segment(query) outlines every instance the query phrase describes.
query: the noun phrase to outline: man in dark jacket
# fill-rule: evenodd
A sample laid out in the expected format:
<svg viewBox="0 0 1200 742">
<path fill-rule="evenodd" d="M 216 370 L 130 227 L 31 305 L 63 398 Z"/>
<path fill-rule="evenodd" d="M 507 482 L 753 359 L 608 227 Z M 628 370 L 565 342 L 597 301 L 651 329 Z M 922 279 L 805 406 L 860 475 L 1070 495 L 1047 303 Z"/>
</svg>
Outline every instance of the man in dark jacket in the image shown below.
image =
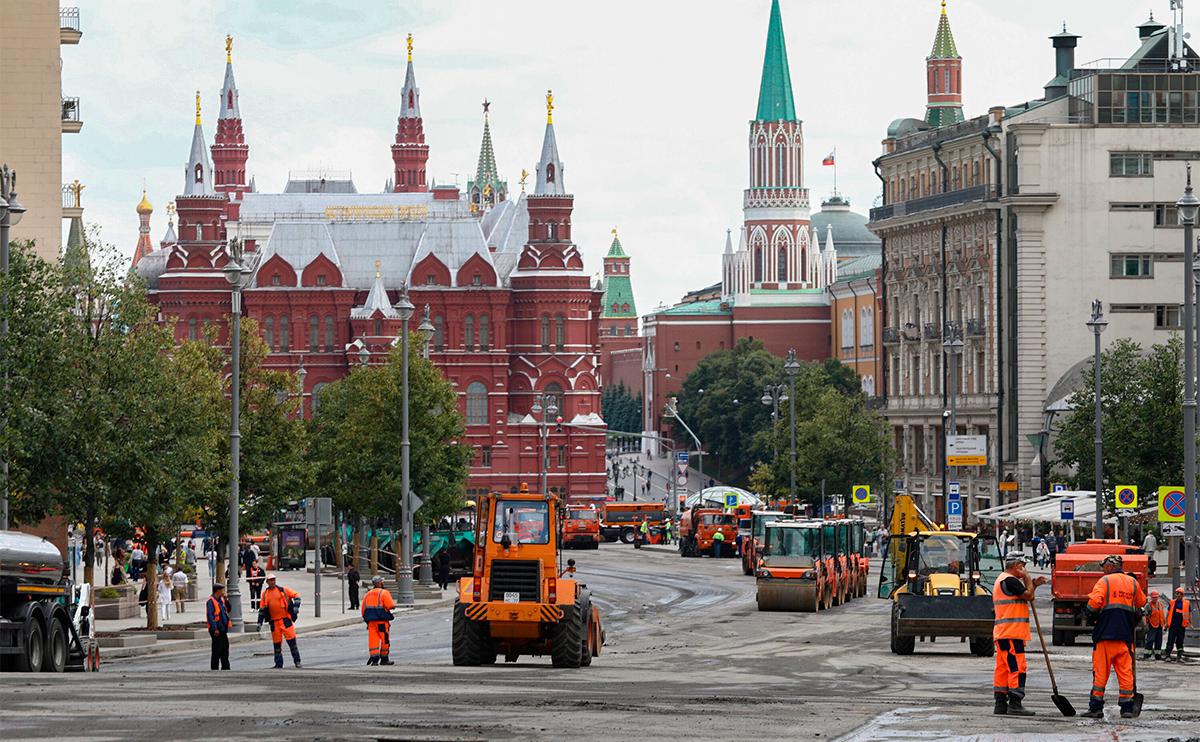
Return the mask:
<svg viewBox="0 0 1200 742">
<path fill-rule="evenodd" d="M 221 670 L 230 670 L 228 631 L 231 624 L 228 601 L 225 595 L 225 585 L 217 583 L 213 585 L 212 594 L 207 603 L 206 611 L 207 625 L 211 640 L 211 647 L 210 670 Z"/>
<path fill-rule="evenodd" d="M 351 610 L 356 610 L 359 606 L 359 596 L 361 577 L 355 566 L 350 565 L 346 575 L 347 586 Z"/>
<path fill-rule="evenodd" d="M 1103 719 L 1104 694 L 1111 668 L 1118 677 L 1120 714 L 1122 718 L 1133 718 L 1135 714 L 1134 703 L 1135 680 L 1132 669 L 1132 656 L 1136 625 L 1148 599 L 1136 579 L 1123 572 L 1123 558 L 1119 555 L 1107 555 L 1102 562 L 1103 576 L 1097 581 L 1090 594 L 1084 613 L 1096 621 L 1093 633 L 1093 683 L 1088 710 L 1083 717 Z"/>
</svg>

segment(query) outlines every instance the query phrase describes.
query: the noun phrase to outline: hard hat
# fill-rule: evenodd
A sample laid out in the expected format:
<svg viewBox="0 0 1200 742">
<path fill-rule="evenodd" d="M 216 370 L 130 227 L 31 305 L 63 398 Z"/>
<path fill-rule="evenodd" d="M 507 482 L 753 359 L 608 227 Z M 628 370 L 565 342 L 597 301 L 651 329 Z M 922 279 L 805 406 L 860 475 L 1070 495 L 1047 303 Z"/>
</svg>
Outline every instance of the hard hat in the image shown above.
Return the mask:
<svg viewBox="0 0 1200 742">
<path fill-rule="evenodd" d="M 373 576 L 371 581 L 373 585 L 382 585 L 384 581 L 382 577 L 378 575 Z"/>
<path fill-rule="evenodd" d="M 1158 597 L 1160 593 L 1156 590 L 1152 590 L 1149 592 L 1149 596 L 1154 597 Z"/>
<path fill-rule="evenodd" d="M 1114 566 L 1119 569 L 1123 567 L 1123 559 L 1120 555 L 1114 554 L 1107 555 L 1102 561 L 1101 564 Z"/>
<path fill-rule="evenodd" d="M 1009 552 L 1004 559 L 1004 563 L 1006 567 L 1010 566 L 1017 563 L 1025 563 L 1028 561 L 1026 555 L 1021 552 Z"/>
<path fill-rule="evenodd" d="M 265 578 L 267 582 L 268 581 L 276 580 L 276 575 L 273 573 L 268 573 Z"/>
<path fill-rule="evenodd" d="M 1185 593 L 1185 589 L 1181 586 L 1176 588 L 1175 589 L 1174 593 L 1179 594 L 1183 594 Z"/>
</svg>

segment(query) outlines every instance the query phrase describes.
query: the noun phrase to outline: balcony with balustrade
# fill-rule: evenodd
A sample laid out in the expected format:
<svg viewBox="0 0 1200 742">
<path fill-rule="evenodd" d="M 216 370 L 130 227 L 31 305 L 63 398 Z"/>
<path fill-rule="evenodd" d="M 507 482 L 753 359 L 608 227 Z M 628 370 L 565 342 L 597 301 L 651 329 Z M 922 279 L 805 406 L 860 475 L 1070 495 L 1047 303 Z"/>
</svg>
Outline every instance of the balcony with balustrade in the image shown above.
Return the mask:
<svg viewBox="0 0 1200 742">
<path fill-rule="evenodd" d="M 80 21 L 79 7 L 64 7 L 59 9 L 60 23 L 60 44 L 73 45 L 78 44 L 82 35 Z"/>
<path fill-rule="evenodd" d="M 78 97 L 61 97 L 61 109 L 62 133 L 77 133 L 82 130 L 83 123 L 81 115 L 80 100 Z"/>
</svg>

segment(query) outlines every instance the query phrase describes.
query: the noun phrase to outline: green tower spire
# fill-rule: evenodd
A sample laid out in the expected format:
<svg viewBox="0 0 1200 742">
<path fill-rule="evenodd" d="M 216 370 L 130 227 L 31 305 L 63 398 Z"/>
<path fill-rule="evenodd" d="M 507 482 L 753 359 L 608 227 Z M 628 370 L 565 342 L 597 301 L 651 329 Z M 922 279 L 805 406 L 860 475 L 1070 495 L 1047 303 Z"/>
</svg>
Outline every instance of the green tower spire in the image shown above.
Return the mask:
<svg viewBox="0 0 1200 742">
<path fill-rule="evenodd" d="M 756 119 L 760 121 L 796 120 L 792 87 L 782 24 L 779 0 L 772 0 L 772 3 Z"/>
<path fill-rule="evenodd" d="M 955 59 L 959 57 L 946 12 L 946 4 L 943 0 L 940 18 L 935 38 L 929 59 Z"/>
<path fill-rule="evenodd" d="M 468 191 L 470 195 L 472 206 L 478 210 L 493 206 L 507 198 L 507 183 L 500 179 L 496 164 L 488 115 L 490 101 L 485 100 L 483 104 L 484 118 L 484 126 L 480 151 L 475 178 L 468 181 Z"/>
</svg>

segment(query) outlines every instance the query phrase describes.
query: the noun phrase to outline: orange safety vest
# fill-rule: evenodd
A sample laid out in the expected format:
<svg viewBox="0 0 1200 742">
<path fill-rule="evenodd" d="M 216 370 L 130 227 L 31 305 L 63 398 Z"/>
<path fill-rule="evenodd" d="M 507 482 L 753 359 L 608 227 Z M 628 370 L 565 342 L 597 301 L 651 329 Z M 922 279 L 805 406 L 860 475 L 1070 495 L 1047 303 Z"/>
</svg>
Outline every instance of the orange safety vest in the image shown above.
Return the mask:
<svg viewBox="0 0 1200 742">
<path fill-rule="evenodd" d="M 1029 602 L 1023 598 L 1009 596 L 1002 591 L 1002 584 L 1007 578 L 1015 576 L 1003 571 L 994 583 L 992 594 L 995 619 L 993 634 L 993 639 L 1013 639 L 1029 641 L 1031 637 L 1029 625 L 1030 619 Z"/>
<path fill-rule="evenodd" d="M 1164 626 L 1164 612 L 1160 603 L 1156 600 L 1149 608 L 1147 615 L 1147 625 L 1151 628 L 1160 628 Z"/>
<path fill-rule="evenodd" d="M 289 588 L 278 585 L 274 588 L 269 588 L 264 591 L 261 598 L 261 607 L 266 610 L 268 617 L 271 621 L 277 621 L 286 618 L 290 618 L 289 603 L 292 599 L 299 597 L 298 593 Z"/>
<path fill-rule="evenodd" d="M 1138 607 L 1137 598 L 1141 591 L 1140 586 L 1136 580 L 1128 575 L 1118 572 L 1113 572 L 1102 576 L 1095 585 L 1089 596 L 1089 604 L 1093 610 L 1103 611 L 1108 610 L 1119 610 L 1135 612 Z M 1145 605 L 1145 598 L 1142 596 L 1141 604 Z"/>
<path fill-rule="evenodd" d="M 1182 627 L 1187 628 L 1190 624 L 1190 601 L 1184 597 L 1182 600 Z M 1175 610 L 1176 600 L 1172 600 L 1169 605 L 1165 625 L 1169 628 L 1173 619 Z"/>
</svg>

